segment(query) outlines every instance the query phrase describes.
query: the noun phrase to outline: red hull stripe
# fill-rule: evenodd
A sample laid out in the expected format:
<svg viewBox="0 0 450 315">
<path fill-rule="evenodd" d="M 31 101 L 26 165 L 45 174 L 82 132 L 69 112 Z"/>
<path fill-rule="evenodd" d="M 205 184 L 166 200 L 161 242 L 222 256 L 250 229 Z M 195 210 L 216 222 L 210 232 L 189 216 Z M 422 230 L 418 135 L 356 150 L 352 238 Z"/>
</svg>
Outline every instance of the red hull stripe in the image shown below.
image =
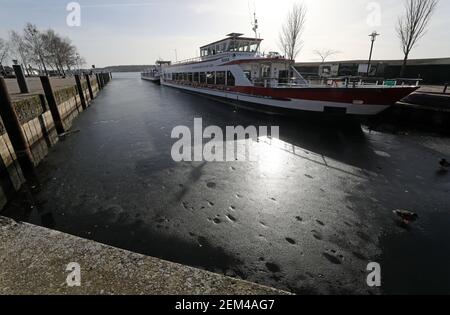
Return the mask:
<svg viewBox="0 0 450 315">
<path fill-rule="evenodd" d="M 283 99 L 299 99 L 343 103 L 352 103 L 363 101 L 360 103 L 367 105 L 393 105 L 408 95 L 417 90 L 417 87 L 387 88 L 275 88 L 277 89 L 258 87 L 231 87 L 231 90 L 241 93 L 246 94 Z"/>
<path fill-rule="evenodd" d="M 280 62 L 288 64 L 292 64 L 292 61 L 286 60 L 287 59 L 273 58 L 258 59 L 254 58 L 256 59 L 245 59 L 232 61 L 224 64 L 225 65 L 233 65 L 249 63 L 256 62 L 262 63 L 269 62 Z"/>
<path fill-rule="evenodd" d="M 234 86 L 234 87 L 209 85 L 205 84 L 195 84 L 175 82 L 170 82 L 173 84 L 189 86 L 196 88 L 205 88 L 215 90 L 228 91 L 252 96 L 273 98 L 279 100 L 284 100 L 288 101 L 292 99 L 331 102 L 352 104 L 375 105 L 382 105 L 391 106 L 402 99 L 415 91 L 418 87 L 377 88 L 274 88 Z"/>
</svg>

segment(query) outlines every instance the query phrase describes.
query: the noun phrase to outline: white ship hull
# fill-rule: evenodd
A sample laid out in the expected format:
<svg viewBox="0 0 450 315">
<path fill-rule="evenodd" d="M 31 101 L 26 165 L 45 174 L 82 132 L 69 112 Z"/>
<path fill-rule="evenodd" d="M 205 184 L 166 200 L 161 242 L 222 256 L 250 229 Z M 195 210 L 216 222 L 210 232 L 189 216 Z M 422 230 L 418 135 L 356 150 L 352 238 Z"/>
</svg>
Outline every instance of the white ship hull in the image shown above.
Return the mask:
<svg viewBox="0 0 450 315">
<path fill-rule="evenodd" d="M 161 69 L 161 84 L 167 86 L 226 100 L 234 104 L 244 103 L 258 110 L 267 111 L 271 108 L 276 111 L 283 110 L 370 116 L 375 115 L 385 110 L 417 89 L 419 87 L 366 86 L 349 81 L 341 82 L 336 81 L 329 85 L 313 86 L 309 84 L 293 66 L 293 62 L 275 54 L 268 56 L 262 56 L 257 52 L 261 39 L 249 38 L 244 38 L 239 34 L 232 33 L 229 38 L 201 47 L 201 57 L 173 64 L 164 65 Z"/>
<path fill-rule="evenodd" d="M 242 94 L 241 93 L 217 91 L 205 88 L 199 88 L 179 85 L 166 82 L 162 82 L 162 85 L 187 91 L 232 101 L 233 104 L 246 103 L 256 105 L 252 108 L 258 109 L 257 105 L 261 105 L 261 111 L 267 112 L 268 111 L 267 107 L 273 107 L 279 109 L 293 110 L 313 112 L 333 112 L 332 108 L 336 109 L 336 111 L 350 115 L 358 115 L 367 116 L 376 115 L 390 107 L 386 105 L 372 105 L 346 104 L 335 102 L 319 101 L 295 99 L 281 101 L 268 98 L 261 97 Z"/>
</svg>

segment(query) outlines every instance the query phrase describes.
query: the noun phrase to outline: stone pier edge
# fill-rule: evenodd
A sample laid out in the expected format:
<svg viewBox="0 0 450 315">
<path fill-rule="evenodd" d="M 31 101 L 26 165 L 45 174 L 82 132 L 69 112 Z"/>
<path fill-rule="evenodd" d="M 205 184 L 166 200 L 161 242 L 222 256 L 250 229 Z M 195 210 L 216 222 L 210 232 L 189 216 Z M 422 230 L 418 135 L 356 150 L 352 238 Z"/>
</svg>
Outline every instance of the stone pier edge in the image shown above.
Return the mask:
<svg viewBox="0 0 450 315">
<path fill-rule="evenodd" d="M 221 275 L 116 248 L 85 239 L 26 223 L 16 222 L 8 218 L 0 217 L 0 295 L 109 295 L 113 294 L 118 295 L 284 295 L 289 293 L 280 290 Z M 68 287 L 66 279 L 71 271 L 66 271 L 67 265 L 73 262 L 79 264 L 81 268 L 81 287 Z"/>
</svg>

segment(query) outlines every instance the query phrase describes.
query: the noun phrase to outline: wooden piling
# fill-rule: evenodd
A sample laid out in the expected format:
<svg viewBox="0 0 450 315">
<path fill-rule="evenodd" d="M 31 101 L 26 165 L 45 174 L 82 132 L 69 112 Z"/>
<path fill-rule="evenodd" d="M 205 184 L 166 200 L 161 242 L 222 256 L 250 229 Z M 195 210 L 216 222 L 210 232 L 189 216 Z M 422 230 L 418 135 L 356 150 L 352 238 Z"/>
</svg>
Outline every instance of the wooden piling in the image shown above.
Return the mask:
<svg viewBox="0 0 450 315">
<path fill-rule="evenodd" d="M 94 98 L 92 87 L 90 80 L 90 78 L 89 74 L 86 74 L 85 77 L 87 84 L 88 89 L 90 98 L 91 100 L 91 102 Z"/>
<path fill-rule="evenodd" d="M 98 90 L 101 90 L 99 79 L 99 77 L 97 73 L 94 74 L 95 76 L 98 88 Z"/>
<path fill-rule="evenodd" d="M 58 107 L 53 91 L 49 78 L 49 77 L 45 76 L 41 76 L 40 78 L 45 95 L 55 126 L 56 132 L 57 130 L 58 135 L 64 134 L 65 133 L 65 129 L 59 112 Z"/>
<path fill-rule="evenodd" d="M 96 73 L 96 77 L 99 89 L 100 90 L 104 89 L 103 88 L 101 79 L 101 75 L 98 73 Z"/>
<path fill-rule="evenodd" d="M 19 87 L 21 93 L 24 94 L 30 93 L 26 79 L 24 74 L 23 67 L 20 65 L 13 65 L 13 69 L 18 83 Z"/>
<path fill-rule="evenodd" d="M 83 110 L 85 110 L 87 109 L 87 105 L 81 82 L 80 76 L 79 74 L 75 74 L 75 79 L 78 92 L 78 93 L 80 97 L 81 103 Z"/>
<path fill-rule="evenodd" d="M 7 89 L 5 80 L 0 77 L 0 114 L 6 131 L 16 154 L 18 162 L 24 176 L 27 181 L 35 179 L 33 156 L 29 147 L 19 120 L 15 111 Z"/>
</svg>

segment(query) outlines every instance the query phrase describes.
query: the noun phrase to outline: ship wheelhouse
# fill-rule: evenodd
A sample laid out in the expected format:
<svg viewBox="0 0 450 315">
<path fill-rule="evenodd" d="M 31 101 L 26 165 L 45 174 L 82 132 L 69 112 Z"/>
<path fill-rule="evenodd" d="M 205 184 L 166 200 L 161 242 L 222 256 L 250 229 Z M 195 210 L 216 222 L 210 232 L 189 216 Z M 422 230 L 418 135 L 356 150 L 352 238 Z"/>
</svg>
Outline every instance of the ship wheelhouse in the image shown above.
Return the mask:
<svg viewBox="0 0 450 315">
<path fill-rule="evenodd" d="M 212 57 L 223 54 L 232 53 L 238 53 L 241 55 L 256 55 L 259 50 L 262 39 L 254 38 L 250 38 L 242 37 L 243 34 L 237 33 L 232 33 L 227 35 L 227 38 L 204 46 L 200 47 L 200 55 L 202 60 L 206 60 Z"/>
<path fill-rule="evenodd" d="M 293 61 L 288 60 L 277 53 L 272 52 L 267 55 L 262 55 L 259 51 L 262 39 L 256 38 L 242 37 L 243 34 L 237 33 L 227 34 L 227 38 L 200 47 L 200 57 L 178 62 L 170 66 L 165 68 L 163 80 L 172 81 L 177 84 L 190 85 L 206 85 L 210 88 L 225 86 L 242 86 L 265 87 L 277 88 L 281 87 L 304 86 L 307 84 L 293 66 Z"/>
</svg>

